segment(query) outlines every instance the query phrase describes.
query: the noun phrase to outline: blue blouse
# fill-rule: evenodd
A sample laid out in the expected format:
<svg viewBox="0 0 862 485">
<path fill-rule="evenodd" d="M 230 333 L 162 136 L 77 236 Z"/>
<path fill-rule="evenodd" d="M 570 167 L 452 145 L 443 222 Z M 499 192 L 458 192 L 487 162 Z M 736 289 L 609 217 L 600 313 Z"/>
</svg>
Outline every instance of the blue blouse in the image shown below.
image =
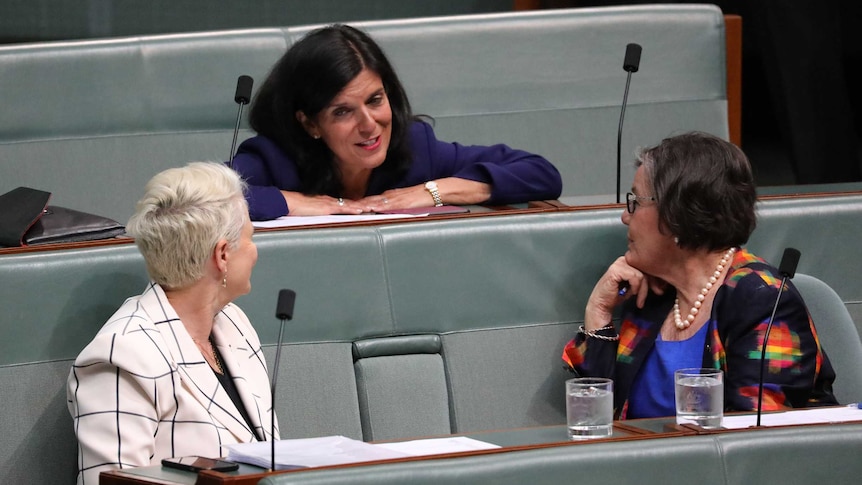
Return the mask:
<svg viewBox="0 0 862 485">
<path fill-rule="evenodd" d="M 664 341 L 659 333 L 654 346 L 647 356 L 639 373 L 633 382 L 629 405 L 628 418 L 640 418 L 666 416 L 672 416 L 676 414 L 675 397 L 674 372 L 679 369 L 688 368 L 700 368 L 702 364 L 702 356 L 707 334 L 707 330 L 710 326 L 709 322 L 701 327 L 692 337 L 681 341 Z"/>
</svg>

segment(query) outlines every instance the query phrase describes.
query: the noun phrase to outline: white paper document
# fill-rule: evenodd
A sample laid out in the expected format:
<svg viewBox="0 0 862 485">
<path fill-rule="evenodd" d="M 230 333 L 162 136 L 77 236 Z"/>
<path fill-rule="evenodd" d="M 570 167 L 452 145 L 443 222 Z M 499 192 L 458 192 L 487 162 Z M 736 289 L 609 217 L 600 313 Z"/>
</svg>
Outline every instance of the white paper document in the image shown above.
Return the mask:
<svg viewBox="0 0 862 485">
<path fill-rule="evenodd" d="M 847 406 L 814 408 L 781 412 L 761 413 L 761 426 L 774 426 L 804 424 L 821 424 L 855 421 L 862 421 L 862 410 L 855 404 Z M 738 416 L 723 416 L 722 428 L 733 429 L 742 429 L 755 426 L 757 420 L 756 415 L 742 415 Z"/>
<path fill-rule="evenodd" d="M 378 221 L 390 219 L 395 219 L 412 218 L 426 216 L 429 214 L 362 214 L 360 215 L 336 215 L 314 216 L 283 216 L 273 220 L 263 221 L 253 221 L 253 226 L 257 228 L 279 228 L 309 225 L 341 223 L 363 221 Z"/>
<path fill-rule="evenodd" d="M 400 442 L 386 443 L 380 443 L 373 445 L 375 446 L 415 456 L 463 452 L 500 448 L 500 446 L 485 442 L 465 437 L 446 437 L 444 438 L 424 439 Z"/>
<path fill-rule="evenodd" d="M 410 455 L 341 436 L 330 436 L 317 438 L 278 440 L 275 444 L 275 461 L 277 470 L 335 465 L 406 457 Z M 271 467 L 272 444 L 268 441 L 228 445 L 229 450 L 228 459 L 234 461 L 267 468 Z"/>
</svg>

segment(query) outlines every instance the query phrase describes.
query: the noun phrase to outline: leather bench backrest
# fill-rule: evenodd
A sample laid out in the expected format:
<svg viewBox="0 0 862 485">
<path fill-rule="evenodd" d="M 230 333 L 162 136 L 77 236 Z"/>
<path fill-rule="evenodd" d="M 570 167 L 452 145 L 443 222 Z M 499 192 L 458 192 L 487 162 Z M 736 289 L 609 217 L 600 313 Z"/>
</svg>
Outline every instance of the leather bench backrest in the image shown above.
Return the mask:
<svg viewBox="0 0 862 485">
<path fill-rule="evenodd" d="M 364 441 L 374 441 L 398 439 L 420 436 L 445 435 L 453 432 L 449 412 L 450 400 L 442 351 L 442 344 L 439 334 L 403 335 L 362 340 L 353 343 L 354 365 L 357 384 Z"/>
<path fill-rule="evenodd" d="M 510 14 L 491 14 L 429 19 L 418 29 L 416 21 L 360 23 L 382 44 L 404 84 L 416 112 L 433 115 L 438 138 L 468 144 L 502 143 L 544 155 L 557 166 L 563 177 L 563 197 L 614 194 L 616 181 L 616 145 L 621 105 L 628 75 L 622 68 L 627 43 L 639 43 L 643 49 L 639 70 L 632 75 L 621 148 L 622 180 L 626 186 L 633 177 L 633 159 L 637 148 L 653 145 L 668 136 L 682 131 L 701 130 L 728 139 L 727 88 L 724 20 L 720 9 L 710 5 L 650 5 L 603 8 L 556 9 Z"/>
<path fill-rule="evenodd" d="M 644 49 L 640 70 L 633 76 L 622 149 L 624 182 L 631 180 L 633 151 L 677 131 L 699 129 L 727 138 L 727 117 L 724 24 L 720 9 L 706 5 L 658 5 L 597 9 L 570 9 L 356 22 L 380 41 L 401 77 L 417 113 L 433 116 L 440 139 L 468 144 L 503 143 L 542 154 L 558 166 L 563 176 L 565 196 L 608 194 L 615 190 L 615 152 L 617 127 L 626 74 L 621 68 L 626 42 L 639 42 Z M 4 86 L 4 111 L 16 115 L 0 118 L 0 194 L 22 185 L 53 192 L 53 204 L 127 221 L 146 181 L 159 171 L 195 160 L 227 160 L 238 107 L 233 101 L 237 76 L 247 73 L 259 84 L 285 49 L 315 25 L 5 46 L 0 48 L 0 86 Z M 251 134 L 244 125 L 240 141 Z"/>
<path fill-rule="evenodd" d="M 584 305 L 593 285 L 613 259 L 625 251 L 625 227 L 619 220 L 620 208 L 399 223 L 375 226 L 256 233 L 260 261 L 253 273 L 251 293 L 237 300 L 260 334 L 271 363 L 279 326 L 274 314 L 278 289 L 290 288 L 298 292 L 294 320 L 286 324 L 277 409 L 286 438 L 339 434 L 362 439 L 364 422 L 395 404 L 384 395 L 398 383 L 388 377 L 408 378 L 410 371 L 381 353 L 355 354 L 355 346 L 380 345 L 392 356 L 389 337 L 439 335 L 440 351 L 428 353 L 406 341 L 407 354 L 393 353 L 413 363 L 434 361 L 422 379 L 435 383 L 434 399 L 448 394 L 448 407 L 434 405 L 437 418 L 455 432 L 564 423 L 563 382 L 567 376 L 559 360 L 560 350 L 582 322 Z M 63 391 L 71 361 L 127 296 L 140 293 L 146 283 L 145 267 L 137 249 L 131 244 L 102 247 L 0 255 L 0 335 L 0 384 L 6 416 L 0 428 L 0 473 L 23 483 L 52 482 L 57 476 L 74 475 L 75 445 Z M 798 272 L 813 275 L 832 286 L 853 315 L 862 309 L 862 287 L 855 276 L 855 245 L 835 242 L 862 240 L 862 195 L 767 200 L 758 204 L 759 225 L 748 247 L 767 260 L 777 261 L 786 245 L 802 250 Z M 356 355 L 375 373 L 359 376 L 378 391 L 375 398 L 360 403 Z M 50 467 L 44 463 L 42 450 L 53 450 Z"/>
<path fill-rule="evenodd" d="M 513 0 L 437 0 L 433 1 L 371 0 L 248 0 L 241 2 L 224 2 L 214 9 L 211 0 L 126 0 L 120 4 L 87 0 L 29 0 L 25 2 L 0 2 L 0 43 L 99 38 L 122 36 L 204 31 L 237 28 L 265 27 L 276 25 L 302 25 L 323 22 L 450 15 L 513 10 Z"/>
<path fill-rule="evenodd" d="M 816 326 L 821 345 L 826 349 L 831 364 L 836 371 L 836 378 L 833 384 L 833 392 L 839 403 L 850 403 L 862 401 L 862 341 L 853 320 L 838 294 L 824 282 L 812 276 L 797 273 L 791 282 L 800 292 Z"/>
<path fill-rule="evenodd" d="M 862 463 L 859 459 L 859 452 L 862 447 L 862 434 L 857 423 L 813 426 L 776 428 L 756 431 L 718 434 L 714 436 L 723 458 L 727 484 L 756 483 L 760 484 L 803 485 L 825 482 L 837 484 L 855 483 L 862 474 Z"/>
<path fill-rule="evenodd" d="M 196 160 L 227 160 L 238 106 L 232 101 L 238 75 L 249 74 L 260 80 L 289 45 L 281 29 L 254 30 L 58 43 L 32 44 L 0 47 L 0 82 L 8 96 L 5 111 L 16 115 L 0 117 L 0 194 L 22 185 L 53 192 L 52 204 L 110 217 L 125 224 L 148 179 L 160 171 Z"/>
</svg>

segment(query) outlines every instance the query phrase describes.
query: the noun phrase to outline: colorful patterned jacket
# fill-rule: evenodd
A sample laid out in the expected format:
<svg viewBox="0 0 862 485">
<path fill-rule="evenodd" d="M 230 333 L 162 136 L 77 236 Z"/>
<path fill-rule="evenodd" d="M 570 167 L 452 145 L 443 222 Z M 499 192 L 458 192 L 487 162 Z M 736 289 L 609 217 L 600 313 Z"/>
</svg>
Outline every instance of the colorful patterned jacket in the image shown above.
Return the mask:
<svg viewBox="0 0 862 485">
<path fill-rule="evenodd" d="M 721 368 L 725 376 L 725 410 L 730 411 L 755 410 L 757 405 L 763 335 L 772 312 L 781 282 L 778 271 L 745 249 L 737 251 L 725 280 L 714 298 L 702 363 L 704 368 Z M 764 378 L 763 410 L 771 410 L 837 404 L 831 390 L 835 374 L 820 344 L 813 322 L 797 289 L 788 281 L 785 286 L 768 340 Z M 662 296 L 650 294 L 643 309 L 638 309 L 631 299 L 624 304 L 619 342 L 588 338 L 581 332 L 564 347 L 563 359 L 570 370 L 579 375 L 610 377 L 614 380 L 614 396 L 615 414 L 619 419 L 625 419 L 630 390 L 641 366 L 654 345 L 662 323 L 672 308 L 676 292 L 671 287 Z"/>
</svg>

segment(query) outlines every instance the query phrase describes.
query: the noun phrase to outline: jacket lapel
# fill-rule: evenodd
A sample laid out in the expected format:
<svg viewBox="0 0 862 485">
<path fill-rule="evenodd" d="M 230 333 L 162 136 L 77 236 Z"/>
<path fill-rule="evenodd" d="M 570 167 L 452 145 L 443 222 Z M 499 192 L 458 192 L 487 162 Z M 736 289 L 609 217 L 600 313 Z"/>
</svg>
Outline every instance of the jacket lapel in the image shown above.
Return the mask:
<svg viewBox="0 0 862 485">
<path fill-rule="evenodd" d="M 256 431 L 252 431 L 259 438 L 268 439 L 271 433 L 271 393 L 262 351 L 258 348 L 254 348 L 250 345 L 248 337 L 244 335 L 228 314 L 223 310 L 217 317 L 213 331 L 214 339 L 223 361 L 229 372 L 246 409 L 250 420 Z"/>
<path fill-rule="evenodd" d="M 254 433 L 247 426 L 244 419 L 220 383 L 182 323 L 159 285 L 153 283 L 141 300 L 141 304 L 156 324 L 166 343 L 168 353 L 176 364 L 183 388 L 199 402 L 219 425 L 234 435 L 239 442 L 249 442 L 255 439 Z"/>
</svg>

